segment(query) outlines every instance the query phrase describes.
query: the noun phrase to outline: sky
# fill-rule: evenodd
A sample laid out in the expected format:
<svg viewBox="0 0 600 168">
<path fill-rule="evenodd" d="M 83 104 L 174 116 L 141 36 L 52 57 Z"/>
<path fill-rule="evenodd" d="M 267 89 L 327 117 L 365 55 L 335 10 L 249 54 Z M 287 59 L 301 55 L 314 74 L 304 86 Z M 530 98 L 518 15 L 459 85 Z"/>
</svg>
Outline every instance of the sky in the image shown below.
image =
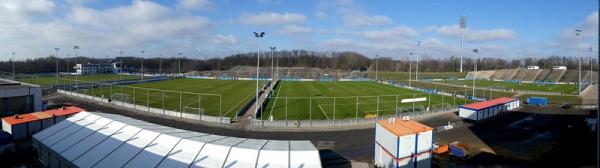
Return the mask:
<svg viewBox="0 0 600 168">
<path fill-rule="evenodd" d="M 372 58 L 376 55 L 404 60 L 411 53 L 418 53 L 420 57 L 447 58 L 460 53 L 460 30 L 458 24 L 459 16 L 467 16 L 467 27 L 464 31 L 464 57 L 490 57 L 514 59 L 529 57 L 545 57 L 554 55 L 574 57 L 578 54 L 578 38 L 575 34 L 575 29 L 582 29 L 581 44 L 584 56 L 594 55 L 598 48 L 598 0 L 567 1 L 563 0 L 451 0 L 376 0 L 211 0 L 0 0 L 0 60 L 9 60 L 13 51 L 17 60 L 43 57 L 55 54 L 55 48 L 59 48 L 58 57 L 75 56 L 74 45 L 80 46 L 77 55 L 101 58 L 119 56 L 121 51 L 127 56 L 155 57 L 159 56 L 168 57 L 182 53 L 183 56 L 201 59 L 227 56 L 236 53 L 256 52 L 260 39 L 260 51 L 268 51 L 270 46 L 280 50 L 302 49 L 317 51 L 354 51 Z M 265 36 L 259 39 L 255 38 L 252 32 L 266 32 Z M 475 47 L 479 52 L 478 56 L 471 52 Z M 587 52 L 589 47 L 593 48 L 594 53 Z"/>
</svg>

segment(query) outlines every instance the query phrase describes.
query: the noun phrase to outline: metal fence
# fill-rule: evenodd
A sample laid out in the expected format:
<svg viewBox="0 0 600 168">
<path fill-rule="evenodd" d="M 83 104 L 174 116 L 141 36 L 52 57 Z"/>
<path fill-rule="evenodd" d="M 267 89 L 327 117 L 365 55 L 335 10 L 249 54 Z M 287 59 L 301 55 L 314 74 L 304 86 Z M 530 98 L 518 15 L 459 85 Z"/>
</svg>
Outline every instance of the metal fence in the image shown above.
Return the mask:
<svg viewBox="0 0 600 168">
<path fill-rule="evenodd" d="M 169 116 L 190 119 L 219 123 L 230 123 L 231 119 L 228 115 L 223 113 L 222 106 L 222 95 L 216 94 L 198 93 L 168 90 L 164 90 L 131 86 L 117 85 L 111 82 L 98 83 L 66 79 L 59 79 L 59 85 L 55 86 L 60 93 L 96 101 L 110 104 L 140 111 Z"/>
<path fill-rule="evenodd" d="M 455 111 L 457 106 L 470 102 L 466 97 L 460 98 L 453 96 L 441 95 L 433 93 L 415 93 L 409 94 L 371 96 L 326 97 L 269 97 L 259 117 L 253 120 L 252 125 L 255 127 L 326 127 L 349 126 L 372 123 L 380 119 L 388 117 L 395 117 L 410 116 L 414 117 L 433 114 L 442 112 Z"/>
</svg>

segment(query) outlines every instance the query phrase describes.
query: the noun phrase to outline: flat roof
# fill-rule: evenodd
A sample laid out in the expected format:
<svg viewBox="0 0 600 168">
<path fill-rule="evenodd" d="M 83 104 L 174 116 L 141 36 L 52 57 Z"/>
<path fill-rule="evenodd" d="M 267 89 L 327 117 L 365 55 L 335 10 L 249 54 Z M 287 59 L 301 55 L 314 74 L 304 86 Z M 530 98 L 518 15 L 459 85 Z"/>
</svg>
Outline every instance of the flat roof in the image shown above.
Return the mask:
<svg viewBox="0 0 600 168">
<path fill-rule="evenodd" d="M 61 116 L 74 114 L 86 110 L 75 106 L 65 106 L 67 107 L 55 109 L 44 111 L 46 113 L 52 116 L 52 115 L 57 116 Z"/>
<path fill-rule="evenodd" d="M 383 120 L 379 120 L 378 123 L 379 124 L 387 130 L 398 136 L 406 135 L 415 134 L 427 131 L 433 130 L 431 127 L 427 126 L 415 121 L 411 120 L 403 120 L 400 118 L 396 118 L 394 122 L 391 122 L 387 119 Z"/>
<path fill-rule="evenodd" d="M 321 165 L 320 157 L 318 151 L 310 141 L 270 140 L 252 139 L 222 136 L 195 132 L 168 127 L 113 114 L 97 113 L 83 111 L 33 135 L 33 141 L 43 149 L 54 151 L 50 153 L 62 156 L 62 162 L 68 162 L 77 167 L 204 167 L 213 167 L 255 165 L 279 165 L 286 167 L 293 165 L 312 165 L 309 167 L 317 167 Z"/>
<path fill-rule="evenodd" d="M 501 97 L 502 98 L 498 98 L 486 101 L 468 104 L 459 106 L 460 107 L 462 108 L 466 108 L 474 110 L 479 110 L 495 106 L 511 102 L 517 100 L 513 98 Z"/>
<path fill-rule="evenodd" d="M 5 122 L 9 124 L 10 125 L 15 125 L 30 122 L 39 120 L 40 119 L 36 116 L 31 114 L 19 114 L 18 117 L 12 116 L 10 116 L 2 118 L 3 122 Z"/>
</svg>

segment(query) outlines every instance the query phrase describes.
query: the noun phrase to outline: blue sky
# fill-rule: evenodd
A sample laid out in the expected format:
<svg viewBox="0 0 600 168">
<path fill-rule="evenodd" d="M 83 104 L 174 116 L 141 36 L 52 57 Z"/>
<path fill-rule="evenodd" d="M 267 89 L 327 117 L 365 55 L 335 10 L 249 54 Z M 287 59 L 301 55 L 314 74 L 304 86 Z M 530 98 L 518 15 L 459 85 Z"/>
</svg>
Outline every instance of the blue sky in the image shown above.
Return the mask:
<svg viewBox="0 0 600 168">
<path fill-rule="evenodd" d="M 459 16 L 467 15 L 468 23 L 465 33 L 465 51 L 478 47 L 482 57 L 500 57 L 505 58 L 540 57 L 555 55 L 574 56 L 577 52 L 577 38 L 574 34 L 575 28 L 584 29 L 583 48 L 598 47 L 598 1 L 590 0 L 565 1 L 561 0 L 533 0 L 529 1 L 509 0 L 460 0 L 448 1 L 440 0 L 408 1 L 383 0 L 375 1 L 344 0 L 318 1 L 250 0 L 167 0 L 142 1 L 104 0 L 64 0 L 60 1 L 40 0 L 0 0 L 0 15 L 7 16 L 0 18 L 0 41 L 6 42 L 0 48 L 3 53 L 17 52 L 17 59 L 41 57 L 53 54 L 56 47 L 61 48 L 59 56 L 73 55 L 72 45 L 81 45 L 80 55 L 96 57 L 115 56 L 122 50 L 127 55 L 153 57 L 159 54 L 170 56 L 180 52 L 185 56 L 199 58 L 222 57 L 234 53 L 256 51 L 256 40 L 252 35 L 252 31 L 264 31 L 268 33 L 261 41 L 261 49 L 266 50 L 270 45 L 282 49 L 301 49 L 321 51 L 355 51 L 371 57 L 377 54 L 400 60 L 416 50 L 416 42 L 421 41 L 420 51 L 423 57 L 445 58 L 459 54 L 459 31 L 457 24 Z M 144 55 L 139 54 L 141 49 L 146 51 Z M 473 55 L 465 52 L 466 58 Z"/>
</svg>

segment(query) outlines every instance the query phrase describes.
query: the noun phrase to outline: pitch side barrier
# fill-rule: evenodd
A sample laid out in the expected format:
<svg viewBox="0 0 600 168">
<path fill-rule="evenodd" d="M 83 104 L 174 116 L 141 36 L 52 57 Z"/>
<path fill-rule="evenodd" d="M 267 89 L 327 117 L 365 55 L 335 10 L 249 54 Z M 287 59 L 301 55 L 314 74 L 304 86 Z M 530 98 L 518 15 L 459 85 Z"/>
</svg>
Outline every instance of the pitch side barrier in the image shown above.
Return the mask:
<svg viewBox="0 0 600 168">
<path fill-rule="evenodd" d="M 117 106 L 138 111 L 178 118 L 206 121 L 210 124 L 222 126 L 231 122 L 231 118 L 226 116 L 222 109 L 222 95 L 218 94 L 199 93 L 176 91 L 155 89 L 121 85 L 115 85 L 111 83 L 99 83 L 78 81 L 75 87 L 68 87 L 57 89 L 58 93 Z M 71 80 L 64 80 L 65 83 L 75 82 Z"/>
</svg>

